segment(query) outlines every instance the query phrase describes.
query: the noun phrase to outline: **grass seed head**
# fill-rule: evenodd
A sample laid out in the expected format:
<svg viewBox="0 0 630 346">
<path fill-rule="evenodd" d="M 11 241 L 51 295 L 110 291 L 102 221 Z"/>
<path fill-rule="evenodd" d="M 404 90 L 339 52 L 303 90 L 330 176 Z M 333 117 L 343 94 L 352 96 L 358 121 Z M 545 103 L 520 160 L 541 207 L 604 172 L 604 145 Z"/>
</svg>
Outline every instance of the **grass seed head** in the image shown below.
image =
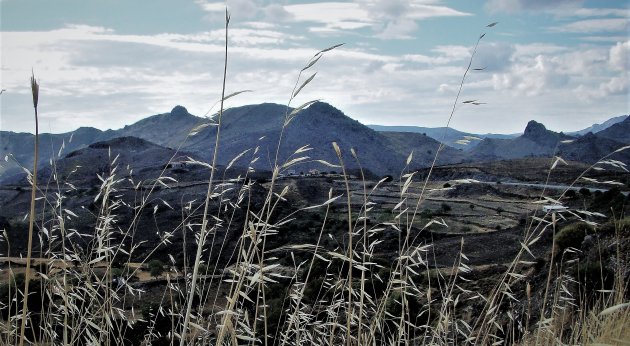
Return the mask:
<svg viewBox="0 0 630 346">
<path fill-rule="evenodd" d="M 38 105 L 39 88 L 39 85 L 36 79 L 33 74 L 31 77 L 31 85 L 33 100 L 33 104 L 36 109 Z"/>
</svg>

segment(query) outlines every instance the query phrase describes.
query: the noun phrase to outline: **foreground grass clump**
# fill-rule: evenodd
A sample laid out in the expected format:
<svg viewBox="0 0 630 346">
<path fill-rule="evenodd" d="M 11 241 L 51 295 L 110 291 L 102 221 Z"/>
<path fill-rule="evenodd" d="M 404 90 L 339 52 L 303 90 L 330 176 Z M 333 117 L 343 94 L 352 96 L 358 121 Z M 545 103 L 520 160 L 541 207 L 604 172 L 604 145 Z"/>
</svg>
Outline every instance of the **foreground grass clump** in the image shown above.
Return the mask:
<svg viewBox="0 0 630 346">
<path fill-rule="evenodd" d="M 278 154 L 282 139 L 295 117 L 314 101 L 287 109 L 275 155 L 252 148 L 230 162 L 220 175 L 217 168 L 223 101 L 240 93 L 226 94 L 229 15 L 226 19 L 226 62 L 220 108 L 213 122 L 217 129 L 212 162 L 187 161 L 209 170 L 203 191 L 181 196 L 181 211 L 161 198 L 179 182 L 166 174 L 173 155 L 155 180 L 136 182 L 129 168 L 119 166 L 117 154 L 110 151 L 109 165 L 99 176 L 100 185 L 84 209 L 72 211 L 66 207 L 67 182 L 52 177 L 49 187 L 38 187 L 35 170 L 32 175 L 33 206 L 39 200 L 37 213 L 31 212 L 32 225 L 37 225 L 37 247 L 29 244 L 24 273 L 13 273 L 24 269 L 8 260 L 9 281 L 0 287 L 2 308 L 1 335 L 2 344 L 30 343 L 76 345 L 96 344 L 165 345 L 414 345 L 559 344 L 613 343 L 627 339 L 628 307 L 628 222 L 588 211 L 540 214 L 538 207 L 509 231 L 519 235 L 511 257 L 503 263 L 474 264 L 479 252 L 500 250 L 459 235 L 446 239 L 455 250 L 447 265 L 438 265 L 433 228 L 449 228 L 444 218 L 458 209 L 444 201 L 434 212 L 427 207 L 430 189 L 456 188 L 469 182 L 431 182 L 431 171 L 422 177 L 410 166 L 411 154 L 399 177 L 387 176 L 379 181 L 369 181 L 361 169 L 353 180 L 345 167 L 351 161 L 360 166 L 361 156 L 353 149 L 330 143 L 338 162 L 316 162 L 335 171 L 335 177 L 328 176 L 320 204 L 303 206 L 290 200 L 295 181 L 280 180 L 281 174 L 310 160 L 308 146 L 296 148 L 292 157 L 282 161 Z M 316 53 L 301 70 L 287 103 L 288 107 L 315 76 L 311 71 L 324 54 L 339 46 L 334 46 Z M 151 244 L 139 240 L 144 222 L 156 222 L 163 212 L 179 221 L 173 229 L 158 228 Z M 592 225 L 609 220 L 604 233 L 589 247 L 580 248 Z M 253 179 L 252 163 L 264 157 L 273 164 L 269 177 Z M 72 222 L 82 216 L 94 222 L 89 232 L 72 228 Z M 228 179 L 225 172 L 238 170 L 235 159 L 245 159 L 247 168 L 238 172 L 238 179 Z M 384 207 L 382 191 L 394 191 L 392 204 Z M 11 258 L 11 236 L 4 232 L 7 256 Z M 491 209 L 491 216 L 511 214 L 502 207 Z M 460 90 L 472 65 L 477 45 L 461 82 Z M 563 199 L 559 196 L 540 196 L 539 201 Z M 33 247 L 39 262 L 31 268 Z M 190 130 L 191 137 L 209 123 Z M 480 210 L 467 202 L 465 211 Z"/>
</svg>

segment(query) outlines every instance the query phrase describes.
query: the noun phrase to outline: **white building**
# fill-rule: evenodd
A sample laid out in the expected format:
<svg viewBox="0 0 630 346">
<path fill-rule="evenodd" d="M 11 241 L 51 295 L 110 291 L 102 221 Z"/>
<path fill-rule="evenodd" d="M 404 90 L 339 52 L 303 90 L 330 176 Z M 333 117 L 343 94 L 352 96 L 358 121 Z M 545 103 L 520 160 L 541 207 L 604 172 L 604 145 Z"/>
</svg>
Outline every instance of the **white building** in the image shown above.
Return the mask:
<svg viewBox="0 0 630 346">
<path fill-rule="evenodd" d="M 559 212 L 568 210 L 569 208 L 565 206 L 558 204 L 554 204 L 556 205 L 546 205 L 542 207 L 543 212 L 547 213 L 550 212 Z"/>
</svg>

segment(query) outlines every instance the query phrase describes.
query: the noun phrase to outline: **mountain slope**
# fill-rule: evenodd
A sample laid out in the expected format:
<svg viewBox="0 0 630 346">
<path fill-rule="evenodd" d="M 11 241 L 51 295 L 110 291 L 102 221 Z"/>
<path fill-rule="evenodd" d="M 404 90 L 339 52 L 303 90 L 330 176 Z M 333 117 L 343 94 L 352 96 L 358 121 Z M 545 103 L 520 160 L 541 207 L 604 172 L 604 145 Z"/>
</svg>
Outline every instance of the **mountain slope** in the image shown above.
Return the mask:
<svg viewBox="0 0 630 346">
<path fill-rule="evenodd" d="M 116 136 L 116 132 L 109 130 L 104 132 L 95 128 L 87 127 L 82 127 L 74 131 L 60 134 L 52 134 L 46 133 L 40 134 L 39 143 L 40 164 L 48 163 L 51 158 L 58 158 L 69 152 L 85 147 L 90 144 L 95 142 L 112 138 Z M 35 135 L 28 133 L 19 133 L 4 131 L 0 131 L 0 155 L 3 159 L 7 154 L 13 157 L 7 161 L 0 164 L 0 177 L 14 174 L 21 171 L 19 164 L 31 170 L 33 166 Z"/>
<path fill-rule="evenodd" d="M 131 136 L 141 138 L 165 147 L 176 148 L 185 140 L 190 130 L 201 123 L 204 119 L 190 114 L 183 106 L 177 105 L 170 112 L 151 116 L 143 119 L 131 125 L 128 125 L 121 129 L 115 131 L 116 137 L 127 136 Z"/>
<path fill-rule="evenodd" d="M 600 124 L 596 123 L 584 129 L 577 131 L 567 133 L 570 135 L 580 135 L 578 136 L 584 135 L 590 132 L 597 133 L 625 120 L 628 118 L 628 114 L 615 117 L 611 118 Z"/>
<path fill-rule="evenodd" d="M 279 164 L 287 161 L 298 148 L 308 145 L 313 149 L 298 156 L 308 156 L 312 159 L 320 159 L 335 164 L 340 163 L 331 144 L 335 141 L 342 150 L 346 167 L 354 170 L 360 166 L 350 154 L 350 148 L 354 148 L 362 167 L 376 174 L 397 173 L 404 167 L 406 158 L 412 150 L 419 149 L 414 157 L 413 166 L 425 166 L 431 157 L 424 145 L 437 147 L 438 143 L 430 138 L 413 134 L 397 135 L 402 138 L 394 140 L 382 133 L 377 132 L 343 114 L 341 111 L 326 103 L 318 102 L 300 112 L 291 122 L 284 131 L 279 152 Z M 261 104 L 228 109 L 223 113 L 221 132 L 219 162 L 224 164 L 245 150 L 258 147 L 258 158 L 253 167 L 268 169 L 272 168 L 285 113 L 292 111 L 284 106 L 275 104 Z M 208 127 L 189 140 L 183 148 L 209 159 L 213 149 L 216 127 Z M 312 168 L 332 170 L 325 166 L 312 161 L 302 163 L 295 169 L 305 171 Z M 448 162 L 460 162 L 464 156 L 459 155 Z M 244 156 L 242 164 L 246 163 Z"/>
<path fill-rule="evenodd" d="M 440 142 L 429 137 L 419 133 L 401 132 L 378 132 L 385 136 L 391 145 L 396 149 L 398 153 L 404 156 L 408 156 L 413 150 L 413 158 L 411 168 L 426 167 L 430 166 L 433 162 L 435 154 L 440 146 Z M 444 146 L 441 151 L 436 164 L 439 165 L 466 161 L 470 157 L 466 153 L 449 146 Z"/>
<path fill-rule="evenodd" d="M 40 143 L 39 148 L 40 164 L 48 163 L 53 158 L 60 158 L 65 154 L 97 142 L 108 140 L 113 138 L 130 136 L 144 139 L 165 147 L 177 148 L 184 140 L 191 129 L 202 122 L 203 118 L 192 116 L 183 106 L 175 106 L 171 112 L 151 116 L 118 130 L 112 130 L 102 131 L 95 128 L 83 127 L 71 132 L 59 134 L 50 134 L 46 133 L 40 134 Z M 31 170 L 33 165 L 34 135 L 29 133 L 19 133 L 0 131 L 0 156 L 11 155 L 16 159 L 0 164 L 0 177 L 4 177 L 21 172 L 20 166 L 14 161 Z M 64 148 L 60 151 L 62 144 Z"/>
<path fill-rule="evenodd" d="M 562 157 L 563 159 L 579 161 L 593 164 L 605 156 L 612 153 L 623 146 L 625 144 L 612 139 L 603 137 L 598 134 L 588 133 L 586 135 L 579 137 L 573 141 L 568 143 L 562 143 L 559 145 L 557 155 Z M 623 161 L 624 162 L 630 162 L 630 151 L 624 151 L 613 154 L 610 158 Z"/>
<path fill-rule="evenodd" d="M 630 117 L 626 117 L 623 121 L 616 123 L 605 129 L 598 132 L 596 135 L 601 138 L 605 138 L 617 141 L 626 144 L 630 144 Z"/>
<path fill-rule="evenodd" d="M 561 141 L 573 139 L 573 137 L 547 130 L 544 125 L 532 120 L 528 123 L 523 135 L 513 139 L 497 139 L 487 138 L 481 141 L 476 147 L 471 150 L 471 154 L 480 159 L 512 159 L 533 156 L 550 156 L 554 154 L 557 146 Z"/>
<path fill-rule="evenodd" d="M 380 132 L 410 132 L 423 134 L 427 136 L 454 148 L 466 150 L 470 150 L 481 142 L 478 140 L 470 140 L 468 144 L 457 143 L 466 137 L 476 137 L 481 139 L 486 138 L 492 138 L 507 139 L 516 137 L 517 135 L 494 134 L 490 133 L 484 134 L 476 134 L 459 131 L 452 128 L 440 127 L 434 128 L 414 126 L 395 126 L 373 125 L 366 125 L 370 128 Z"/>
<path fill-rule="evenodd" d="M 570 160 L 593 163 L 625 145 L 619 140 L 625 140 L 627 144 L 630 131 L 630 118 L 626 120 L 601 131 L 597 134 L 589 133 L 582 136 L 574 137 L 548 130 L 541 124 L 534 121 L 529 122 L 522 136 L 512 139 L 485 139 L 470 152 L 478 160 L 516 159 L 528 157 L 542 157 L 559 156 L 566 160 Z M 610 158 L 626 161 L 630 158 L 630 152 L 623 151 L 610 156 Z"/>
<path fill-rule="evenodd" d="M 117 175 L 121 177 L 130 177 L 129 172 L 132 172 L 134 179 L 156 178 L 168 160 L 175 155 L 175 150 L 158 145 L 136 137 L 118 137 L 111 139 L 90 144 L 86 147 L 73 151 L 55 161 L 54 171 L 59 180 L 63 182 L 69 181 L 74 185 L 83 187 L 100 185 L 99 175 L 107 174 L 114 166 L 118 166 Z M 20 173 L 6 177 L 2 182 L 7 185 L 27 185 L 26 174 Z M 45 162 L 38 171 L 38 180 L 47 181 L 53 173 L 53 167 Z"/>
</svg>

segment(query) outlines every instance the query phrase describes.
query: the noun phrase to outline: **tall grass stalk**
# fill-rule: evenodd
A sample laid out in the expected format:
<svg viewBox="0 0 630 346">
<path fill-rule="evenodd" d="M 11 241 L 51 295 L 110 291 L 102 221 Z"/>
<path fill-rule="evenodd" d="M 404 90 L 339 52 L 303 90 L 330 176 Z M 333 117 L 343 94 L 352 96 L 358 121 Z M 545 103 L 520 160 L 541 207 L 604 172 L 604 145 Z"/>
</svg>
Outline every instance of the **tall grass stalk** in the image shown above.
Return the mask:
<svg viewBox="0 0 630 346">
<path fill-rule="evenodd" d="M 226 8 L 225 15 L 225 44 L 224 63 L 222 89 L 221 96 L 220 107 L 217 120 L 217 130 L 209 180 L 204 207 L 202 222 L 193 269 L 191 288 L 189 291 L 182 329 L 180 342 L 180 346 L 184 346 L 186 342 L 186 336 L 191 314 L 193 300 L 195 292 L 195 288 L 199 273 L 199 266 L 201 259 L 202 252 L 205 241 L 206 233 L 208 230 L 208 212 L 216 168 L 218 156 L 221 124 L 224 106 L 227 73 L 228 53 L 228 32 L 230 16 Z"/>
<path fill-rule="evenodd" d="M 22 312 L 20 332 L 20 338 L 19 345 L 22 346 L 25 340 L 25 329 L 27 321 L 27 308 L 29 292 L 29 286 L 31 275 L 30 271 L 31 267 L 32 247 L 33 233 L 35 217 L 35 208 L 37 188 L 37 172 L 39 156 L 39 137 L 38 126 L 39 128 L 38 116 L 39 85 L 33 73 L 30 81 L 32 94 L 35 120 L 35 137 L 34 160 L 32 176 L 30 209 L 29 216 L 28 241 L 27 246 L 26 268 L 25 275 L 25 284 L 23 296 Z"/>
</svg>

